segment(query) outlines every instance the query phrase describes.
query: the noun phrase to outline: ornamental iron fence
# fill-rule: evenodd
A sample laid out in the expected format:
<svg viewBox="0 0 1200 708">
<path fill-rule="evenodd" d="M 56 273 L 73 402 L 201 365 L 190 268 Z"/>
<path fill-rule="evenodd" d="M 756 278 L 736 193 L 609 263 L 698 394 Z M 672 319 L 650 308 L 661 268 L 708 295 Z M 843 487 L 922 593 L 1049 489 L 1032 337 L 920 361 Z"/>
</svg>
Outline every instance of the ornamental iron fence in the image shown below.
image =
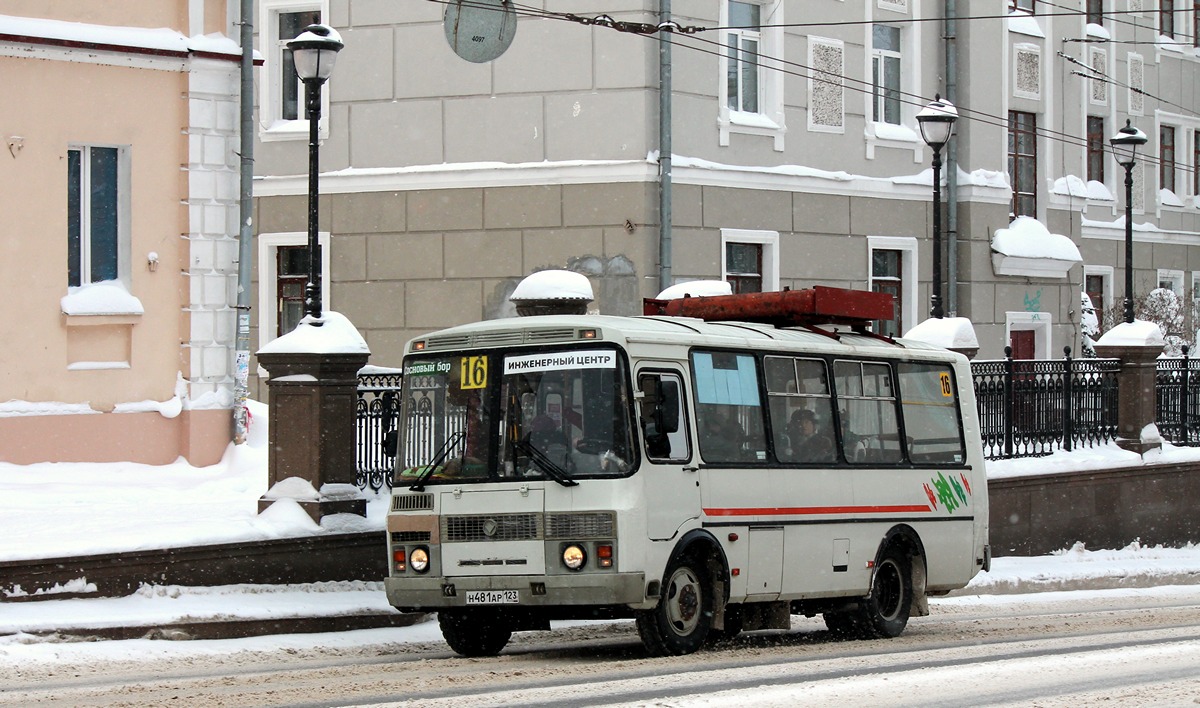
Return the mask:
<svg viewBox="0 0 1200 708">
<path fill-rule="evenodd" d="M 1070 347 L 1065 347 L 1063 360 L 1014 360 L 1011 347 L 1005 347 L 1005 360 L 975 361 L 971 364 L 985 458 L 1000 459 L 1046 455 L 1060 449 L 1065 450 L 1100 445 L 1115 439 L 1117 431 L 1119 361 L 1115 359 L 1072 359 Z"/>
<path fill-rule="evenodd" d="M 1181 358 L 1164 358 L 1157 361 L 1156 384 L 1156 421 L 1162 438 L 1176 445 L 1200 446 L 1200 360 L 1189 357 L 1189 346 L 1183 345 Z"/>
<path fill-rule="evenodd" d="M 356 482 L 359 488 L 365 490 L 369 488 L 377 493 L 386 486 L 390 489 L 395 456 L 397 427 L 400 413 L 401 374 L 397 373 L 382 373 L 360 374 L 357 393 L 356 412 Z"/>
</svg>

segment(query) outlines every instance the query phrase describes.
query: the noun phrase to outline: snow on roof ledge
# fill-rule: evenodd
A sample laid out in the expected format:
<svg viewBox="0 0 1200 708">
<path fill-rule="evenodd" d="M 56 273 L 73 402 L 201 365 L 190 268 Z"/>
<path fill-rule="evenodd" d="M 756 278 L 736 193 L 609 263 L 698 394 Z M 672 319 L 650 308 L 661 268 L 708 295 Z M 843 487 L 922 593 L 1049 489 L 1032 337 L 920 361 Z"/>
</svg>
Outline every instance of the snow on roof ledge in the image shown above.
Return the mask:
<svg viewBox="0 0 1200 708">
<path fill-rule="evenodd" d="M 1041 222 L 1031 217 L 1019 216 L 1007 228 L 996 230 L 991 241 L 994 271 L 998 275 L 1011 275 L 1055 278 L 1065 278 L 1070 268 L 1083 260 L 1077 246 L 1066 236 L 1051 233 Z"/>
<path fill-rule="evenodd" d="M 732 286 L 728 281 L 708 280 L 696 280 L 673 284 L 660 292 L 655 299 L 662 300 L 680 299 L 684 297 L 719 296 L 732 295 Z"/>
<path fill-rule="evenodd" d="M 1142 320 L 1136 320 L 1131 323 L 1122 323 L 1110 329 L 1096 342 L 1096 346 L 1134 346 L 1161 347 L 1165 346 L 1165 339 L 1159 326 L 1155 323 Z"/>
<path fill-rule="evenodd" d="M 946 318 L 930 318 L 918 324 L 903 335 L 903 339 L 919 341 L 942 348 L 959 350 L 966 349 L 978 349 L 979 345 L 972 323 L 968 318 L 960 317 L 950 317 Z"/>
</svg>

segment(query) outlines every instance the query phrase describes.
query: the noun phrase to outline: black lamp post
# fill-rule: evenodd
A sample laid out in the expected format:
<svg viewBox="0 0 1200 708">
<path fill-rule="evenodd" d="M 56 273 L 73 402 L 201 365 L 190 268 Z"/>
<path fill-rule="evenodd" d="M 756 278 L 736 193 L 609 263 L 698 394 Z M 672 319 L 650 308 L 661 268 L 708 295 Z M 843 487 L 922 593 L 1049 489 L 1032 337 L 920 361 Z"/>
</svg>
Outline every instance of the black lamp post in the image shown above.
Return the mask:
<svg viewBox="0 0 1200 708">
<path fill-rule="evenodd" d="M 1110 138 L 1110 143 L 1117 161 L 1125 170 L 1125 286 L 1124 313 L 1124 322 L 1130 323 L 1134 322 L 1133 291 L 1133 231 L 1132 218 L 1133 184 L 1132 170 L 1136 162 L 1137 148 L 1147 143 L 1147 136 L 1139 129 L 1133 127 L 1127 118 L 1126 126 L 1120 129 L 1117 134 Z"/>
<path fill-rule="evenodd" d="M 321 110 L 321 86 L 332 74 L 337 54 L 344 46 L 337 31 L 325 25 L 316 24 L 308 26 L 300 35 L 286 43 L 292 53 L 297 75 L 305 85 L 306 103 L 306 118 L 309 123 L 308 237 L 309 267 L 305 295 L 306 314 L 317 320 L 311 324 L 321 325 L 322 308 L 321 301 L 321 253 L 317 235 L 318 221 L 318 128 Z"/>
<path fill-rule="evenodd" d="M 940 99 L 940 94 L 935 94 L 935 100 L 922 109 L 916 116 L 923 139 L 933 149 L 933 255 L 931 309 L 931 316 L 939 319 L 943 317 L 941 290 L 942 285 L 941 274 L 942 267 L 941 260 L 941 150 L 952 136 L 955 122 L 958 116 L 957 111 L 951 103 Z"/>
</svg>

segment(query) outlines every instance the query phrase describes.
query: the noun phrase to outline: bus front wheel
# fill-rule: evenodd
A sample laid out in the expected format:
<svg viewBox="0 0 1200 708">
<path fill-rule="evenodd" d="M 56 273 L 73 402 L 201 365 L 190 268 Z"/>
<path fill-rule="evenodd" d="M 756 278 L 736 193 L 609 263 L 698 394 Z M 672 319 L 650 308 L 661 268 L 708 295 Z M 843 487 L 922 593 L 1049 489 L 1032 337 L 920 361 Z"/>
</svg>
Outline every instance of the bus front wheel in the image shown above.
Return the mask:
<svg viewBox="0 0 1200 708">
<path fill-rule="evenodd" d="M 651 655 L 657 656 L 690 654 L 701 648 L 709 633 L 712 614 L 712 589 L 703 564 L 695 558 L 686 556 L 673 562 L 665 574 L 658 604 L 654 609 L 638 613 L 636 621 L 637 628 L 644 645 Z"/>
<path fill-rule="evenodd" d="M 495 613 L 477 612 L 466 610 L 444 610 L 438 613 L 439 625 L 445 640 L 452 650 L 465 657 L 480 657 L 496 655 L 506 646 L 512 634 L 511 626 Z"/>
<path fill-rule="evenodd" d="M 912 600 L 911 563 L 908 557 L 898 549 L 892 547 L 884 555 L 874 574 L 870 595 L 861 602 L 857 625 L 865 637 L 888 638 L 899 636 L 905 628 L 910 615 Z"/>
</svg>

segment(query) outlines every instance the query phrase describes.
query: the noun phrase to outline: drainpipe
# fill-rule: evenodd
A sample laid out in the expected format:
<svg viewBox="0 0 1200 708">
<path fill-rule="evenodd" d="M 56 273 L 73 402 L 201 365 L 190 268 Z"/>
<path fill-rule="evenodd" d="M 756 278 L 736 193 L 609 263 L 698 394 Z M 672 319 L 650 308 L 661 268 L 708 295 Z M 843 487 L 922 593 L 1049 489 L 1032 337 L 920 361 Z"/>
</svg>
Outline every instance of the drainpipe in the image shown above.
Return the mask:
<svg viewBox="0 0 1200 708">
<path fill-rule="evenodd" d="M 240 69 L 240 181 L 239 240 L 236 339 L 236 356 L 234 374 L 234 399 L 233 410 L 235 443 L 240 444 L 246 441 L 248 422 L 246 403 L 248 393 L 251 268 L 252 262 L 252 191 L 253 169 L 253 29 L 252 16 L 253 0 L 241 0 L 240 42 L 242 50 Z"/>
<path fill-rule="evenodd" d="M 946 167 L 947 193 L 947 218 L 946 222 L 948 287 L 946 309 L 949 316 L 957 316 L 957 302 L 958 298 L 957 213 L 957 140 L 953 139 L 947 144 Z M 956 0 L 945 0 L 944 25 L 944 35 L 946 98 L 955 106 L 959 106 L 959 97 L 957 91 L 957 69 Z"/>
<path fill-rule="evenodd" d="M 671 131 L 672 113 L 672 83 L 671 42 L 668 38 L 673 37 L 673 33 L 667 34 L 669 30 L 663 29 L 659 44 L 659 67 L 660 71 L 659 102 L 659 152 L 660 174 L 659 202 L 660 216 L 659 239 L 659 292 L 672 285 L 672 135 Z M 671 0 L 660 0 L 660 27 L 668 27 L 671 20 Z"/>
</svg>

